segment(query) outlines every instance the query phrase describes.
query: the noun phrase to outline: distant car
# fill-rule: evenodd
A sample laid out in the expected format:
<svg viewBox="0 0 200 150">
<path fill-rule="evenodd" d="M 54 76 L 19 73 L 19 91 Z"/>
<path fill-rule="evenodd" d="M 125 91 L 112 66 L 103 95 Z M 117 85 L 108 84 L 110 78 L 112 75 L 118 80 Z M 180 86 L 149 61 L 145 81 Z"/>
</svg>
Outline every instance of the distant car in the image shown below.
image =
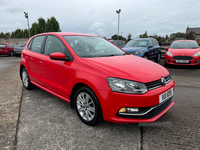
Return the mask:
<svg viewBox="0 0 200 150">
<path fill-rule="evenodd" d="M 158 64 L 142 58 L 133 55 L 129 55 L 110 42 L 102 38 L 97 36 L 75 33 L 49 32 L 51 33 L 44 33 L 33 36 L 28 42 L 25 48 L 22 52 L 22 56 L 20 64 L 20 76 L 24 87 L 28 90 L 32 89 L 35 85 L 60 98 L 70 103 L 72 108 L 75 108 L 79 117 L 85 124 L 93 126 L 101 122 L 102 119 L 108 121 L 118 123 L 127 123 L 152 122 L 156 120 L 169 110 L 173 105 L 174 103 L 172 99 L 175 88 L 175 84 L 170 75 L 167 69 Z"/>
<path fill-rule="evenodd" d="M 21 54 L 21 53 L 25 47 L 26 45 L 26 43 L 19 43 L 15 46 L 14 55 L 16 56 L 20 56 Z"/>
<path fill-rule="evenodd" d="M 165 49 L 168 50 L 165 54 L 165 60 L 164 64 L 165 66 L 174 65 L 199 65 L 200 67 L 200 48 L 198 44 L 195 40 L 177 40 L 179 41 L 175 41 L 171 44 L 170 48 L 166 47 Z"/>
<path fill-rule="evenodd" d="M 14 54 L 13 49 L 14 51 L 15 47 L 14 49 L 15 45 L 16 44 L 6 43 L 1 44 L 0 42 L 0 55 L 3 54 L 11 56 L 15 55 Z"/>
<path fill-rule="evenodd" d="M 120 40 L 108 40 L 111 42 L 118 46 L 118 47 L 123 48 L 126 44 L 124 41 Z"/>
<path fill-rule="evenodd" d="M 159 62 L 160 61 L 161 53 L 161 49 L 157 40 L 153 38 L 142 38 L 138 39 L 132 40 L 127 43 L 123 49 L 124 50 L 129 53 L 134 55 L 142 57 L 148 59 L 155 59 L 156 62 Z"/>
</svg>

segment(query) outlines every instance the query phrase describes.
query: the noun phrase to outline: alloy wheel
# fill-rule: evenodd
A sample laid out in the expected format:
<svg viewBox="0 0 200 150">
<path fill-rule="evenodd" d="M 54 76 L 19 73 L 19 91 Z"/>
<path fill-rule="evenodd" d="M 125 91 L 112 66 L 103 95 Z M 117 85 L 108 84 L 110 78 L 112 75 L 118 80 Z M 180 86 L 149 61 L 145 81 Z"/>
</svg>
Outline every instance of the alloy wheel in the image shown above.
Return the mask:
<svg viewBox="0 0 200 150">
<path fill-rule="evenodd" d="M 85 92 L 82 92 L 77 95 L 76 106 L 79 114 L 81 118 L 85 120 L 85 121 L 89 121 L 93 120 L 93 119 L 95 116 L 95 104 L 93 100 L 90 95 Z"/>
<path fill-rule="evenodd" d="M 22 74 L 22 80 L 25 87 L 28 87 L 29 82 L 27 81 L 29 80 L 28 75 L 26 71 L 23 71 Z"/>
</svg>

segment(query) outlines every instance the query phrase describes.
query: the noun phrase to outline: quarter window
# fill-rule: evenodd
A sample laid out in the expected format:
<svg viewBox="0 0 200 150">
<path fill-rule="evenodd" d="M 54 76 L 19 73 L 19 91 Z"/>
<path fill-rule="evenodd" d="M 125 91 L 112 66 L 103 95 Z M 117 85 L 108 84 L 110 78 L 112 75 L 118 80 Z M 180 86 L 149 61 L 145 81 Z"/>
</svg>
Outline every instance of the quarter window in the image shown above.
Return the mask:
<svg viewBox="0 0 200 150">
<path fill-rule="evenodd" d="M 153 44 L 152 40 L 149 40 L 149 46 L 152 45 L 153 45 Z"/>
<path fill-rule="evenodd" d="M 35 37 L 32 41 L 33 41 L 31 45 L 31 41 L 29 44 L 31 46 L 30 50 L 37 53 L 41 53 L 42 45 L 43 41 L 45 36 L 39 36 Z"/>
<path fill-rule="evenodd" d="M 52 53 L 56 52 L 60 52 L 64 54 L 65 54 L 65 50 L 66 48 L 65 46 L 59 38 L 55 36 L 48 36 L 46 41 L 44 54 L 46 55 L 50 55 Z"/>
</svg>

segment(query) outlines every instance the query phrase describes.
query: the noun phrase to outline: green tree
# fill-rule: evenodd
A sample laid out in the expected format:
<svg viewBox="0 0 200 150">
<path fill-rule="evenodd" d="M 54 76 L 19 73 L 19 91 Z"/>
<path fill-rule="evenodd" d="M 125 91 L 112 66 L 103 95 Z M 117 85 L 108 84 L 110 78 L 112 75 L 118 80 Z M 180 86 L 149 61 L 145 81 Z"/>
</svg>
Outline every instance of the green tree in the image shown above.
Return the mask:
<svg viewBox="0 0 200 150">
<path fill-rule="evenodd" d="M 116 40 L 118 39 L 117 36 L 118 38 L 117 34 L 116 34 L 112 36 L 111 39 Z M 127 41 L 126 40 L 126 38 L 121 36 L 119 36 L 119 40 Z"/>
<path fill-rule="evenodd" d="M 45 25 L 45 32 L 61 32 L 59 23 L 58 22 L 55 17 L 53 17 L 49 18 L 51 19 L 47 18 L 47 21 Z"/>
<path fill-rule="evenodd" d="M 45 26 L 46 22 L 44 18 L 40 17 L 39 19 L 38 17 L 38 32 L 40 33 L 44 33 L 45 31 Z"/>
<path fill-rule="evenodd" d="M 29 31 L 26 29 L 24 29 L 23 34 L 23 36 L 21 37 L 25 38 L 29 38 Z"/>
<path fill-rule="evenodd" d="M 140 38 L 148 38 L 147 32 L 146 30 L 144 34 L 140 34 L 139 37 Z"/>
<path fill-rule="evenodd" d="M 34 22 L 31 27 L 30 32 L 31 36 L 33 36 L 39 32 L 37 31 L 38 29 L 37 25 L 38 26 L 36 22 Z"/>
<path fill-rule="evenodd" d="M 129 33 L 127 37 L 127 41 L 129 41 L 133 39 L 130 37 L 132 37 L 130 33 Z"/>
<path fill-rule="evenodd" d="M 178 32 L 176 33 L 172 33 L 170 36 L 170 38 L 172 41 L 176 39 L 177 38 L 185 38 L 185 33 Z"/>
<path fill-rule="evenodd" d="M 0 38 L 5 38 L 5 35 L 2 31 L 0 34 Z"/>
</svg>

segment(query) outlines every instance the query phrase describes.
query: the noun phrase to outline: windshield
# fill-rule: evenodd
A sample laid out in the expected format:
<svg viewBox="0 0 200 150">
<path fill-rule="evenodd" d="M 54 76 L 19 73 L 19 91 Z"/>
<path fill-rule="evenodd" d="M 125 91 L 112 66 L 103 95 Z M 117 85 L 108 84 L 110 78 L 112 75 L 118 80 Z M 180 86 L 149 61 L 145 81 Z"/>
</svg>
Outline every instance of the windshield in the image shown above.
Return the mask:
<svg viewBox="0 0 200 150">
<path fill-rule="evenodd" d="M 146 47 L 148 42 L 147 40 L 132 40 L 128 42 L 125 47 Z"/>
<path fill-rule="evenodd" d="M 63 36 L 64 38 L 72 48 L 78 56 L 83 57 L 102 57 L 113 56 L 122 55 L 126 54 L 126 53 L 114 45 L 104 39 L 99 37 L 87 36 Z"/>
<path fill-rule="evenodd" d="M 192 41 L 181 41 L 179 42 L 173 42 L 170 48 L 175 49 L 194 49 L 199 47 L 197 43 L 198 42 Z"/>
</svg>

